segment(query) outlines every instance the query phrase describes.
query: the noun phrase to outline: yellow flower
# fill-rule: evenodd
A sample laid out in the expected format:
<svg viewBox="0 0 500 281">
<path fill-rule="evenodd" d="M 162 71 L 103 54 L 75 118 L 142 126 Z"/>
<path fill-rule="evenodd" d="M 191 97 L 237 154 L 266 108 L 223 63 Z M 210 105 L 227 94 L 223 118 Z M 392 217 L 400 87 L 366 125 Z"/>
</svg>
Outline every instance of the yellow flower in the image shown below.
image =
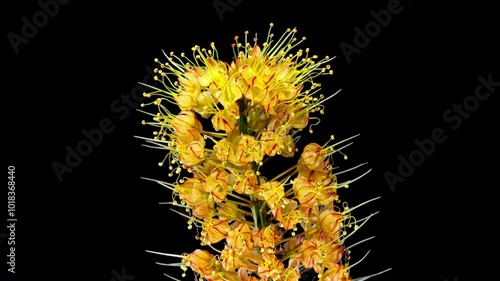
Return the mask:
<svg viewBox="0 0 500 281">
<path fill-rule="evenodd" d="M 262 133 L 262 152 L 269 156 L 281 155 L 285 157 L 293 157 L 295 150 L 295 144 L 293 139 L 291 135 L 286 135 L 283 131 L 279 130 L 277 132 L 274 130 L 267 130 Z"/>
<path fill-rule="evenodd" d="M 262 162 L 263 154 L 261 153 L 260 144 L 254 137 L 249 135 L 242 134 L 235 136 L 232 140 L 234 150 L 234 154 L 230 162 L 237 166 L 244 166 L 254 162 Z"/>
<path fill-rule="evenodd" d="M 213 127 L 215 131 L 224 131 L 230 133 L 237 130 L 237 121 L 239 117 L 239 109 L 236 103 L 232 103 L 225 108 L 217 111 L 212 116 L 211 120 Z"/>
<path fill-rule="evenodd" d="M 182 111 L 172 119 L 172 127 L 175 134 L 176 140 L 183 143 L 190 143 L 194 141 L 199 141 L 203 139 L 200 133 L 202 130 L 202 126 L 198 119 L 192 111 Z"/>
<path fill-rule="evenodd" d="M 200 163 L 206 158 L 204 146 L 205 148 L 205 142 L 202 138 L 199 140 L 193 141 L 189 143 L 185 143 L 181 142 L 177 143 L 176 150 L 178 154 L 180 162 L 183 166 L 183 167 L 187 168 L 195 166 Z"/>
</svg>

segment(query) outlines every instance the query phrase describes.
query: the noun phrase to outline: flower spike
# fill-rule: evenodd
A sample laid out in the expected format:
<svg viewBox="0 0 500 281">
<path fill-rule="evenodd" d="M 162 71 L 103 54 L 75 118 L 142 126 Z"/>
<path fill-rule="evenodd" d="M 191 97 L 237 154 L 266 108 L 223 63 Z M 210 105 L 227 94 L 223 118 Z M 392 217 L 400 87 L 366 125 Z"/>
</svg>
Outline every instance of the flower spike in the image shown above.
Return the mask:
<svg viewBox="0 0 500 281">
<path fill-rule="evenodd" d="M 142 124 L 153 128 L 152 137 L 137 137 L 145 141 L 144 146 L 161 150 L 159 165 L 168 168 L 167 175 L 175 179 L 169 182 L 143 177 L 172 191 L 172 200 L 161 204 L 177 206 L 180 210 L 171 210 L 186 219 L 188 229 L 194 228 L 201 248 L 182 255 L 147 251 L 176 261 L 156 264 L 164 266 L 178 266 L 185 272 L 191 268 L 196 280 L 217 281 L 297 281 L 307 272 L 313 273 L 321 281 L 341 281 L 364 280 L 384 272 L 356 279 L 350 277 L 351 269 L 363 260 L 350 264 L 350 249 L 373 238 L 364 239 L 347 247 L 344 243 L 376 213 L 357 221 L 352 211 L 381 197 L 368 200 L 352 208 L 340 199 L 339 188 L 346 188 L 371 171 L 340 183 L 338 179 L 368 163 L 341 170 L 332 165 L 337 152 L 347 159 L 343 150 L 350 146 L 357 135 L 335 142 L 333 135 L 322 145 L 314 142 L 300 146 L 298 142 L 304 129 L 313 134 L 313 127 L 318 126 L 329 102 L 341 91 L 325 96 L 322 92 L 319 76 L 334 74 L 329 63 L 336 57 L 320 57 L 307 48 L 300 48 L 307 37 L 297 37 L 297 28 L 289 28 L 280 36 L 274 36 L 272 22 L 263 43 L 256 33 L 253 38 L 247 30 L 242 37 L 235 36 L 231 45 L 234 56 L 230 62 L 222 61 L 214 42 L 208 47 L 193 46 L 190 53 L 163 52 L 164 59 L 156 59 L 155 78 L 159 86 L 146 85 L 150 91 L 143 94 L 146 99 L 140 111 L 146 116 Z M 268 168 L 271 158 L 296 158 L 291 166 Z M 177 281 L 182 280 L 165 274 L 169 278 Z"/>
</svg>

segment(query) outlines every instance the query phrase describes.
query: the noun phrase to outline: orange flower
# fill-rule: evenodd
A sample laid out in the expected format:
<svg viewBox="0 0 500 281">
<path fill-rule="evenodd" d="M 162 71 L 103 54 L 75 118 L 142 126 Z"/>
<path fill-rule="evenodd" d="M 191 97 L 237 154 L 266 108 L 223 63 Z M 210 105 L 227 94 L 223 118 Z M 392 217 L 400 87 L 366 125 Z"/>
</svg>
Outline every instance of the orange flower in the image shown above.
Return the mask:
<svg viewBox="0 0 500 281">
<path fill-rule="evenodd" d="M 274 210 L 273 211 L 273 215 L 275 220 L 279 221 L 279 226 L 285 229 L 285 230 L 289 230 L 293 229 L 292 235 L 294 235 L 297 228 L 296 225 L 301 222 L 308 218 L 299 210 L 297 208 L 298 205 L 296 201 L 290 200 L 284 207 L 280 207 Z"/>
<path fill-rule="evenodd" d="M 299 163 L 303 165 L 310 170 L 322 169 L 326 166 L 327 162 L 325 160 L 327 153 L 321 146 L 315 143 L 309 143 L 304 147 L 302 155 L 300 157 Z"/>
<path fill-rule="evenodd" d="M 273 254 L 264 253 L 262 255 L 264 259 L 263 262 L 259 263 L 258 269 L 257 273 L 262 276 L 264 276 L 273 280 L 279 279 L 284 270 L 284 264 Z"/>
<path fill-rule="evenodd" d="M 303 242 L 305 237 L 304 234 L 300 234 L 302 235 L 298 235 L 287 240 L 283 246 L 283 252 L 288 254 L 289 255 L 294 256 L 298 256 L 300 255 L 292 254 L 292 255 L 290 254 L 296 252 L 298 253 L 297 249 L 299 249 Z"/>
<path fill-rule="evenodd" d="M 197 217 L 201 219 L 208 219 L 213 217 L 217 215 L 217 213 L 215 209 L 215 205 L 213 201 L 209 200 L 207 199 L 209 198 L 203 198 L 203 200 L 201 200 L 194 204 L 192 208 L 193 212 L 193 214 Z"/>
<path fill-rule="evenodd" d="M 220 254 L 221 264 L 225 271 L 235 271 L 239 269 L 243 269 L 248 270 L 253 272 L 257 271 L 257 265 L 256 265 L 248 259 L 249 252 L 245 253 L 241 250 L 232 248 L 226 245 Z"/>
<path fill-rule="evenodd" d="M 248 272 L 247 270 L 243 268 L 239 268 L 238 271 L 238 281 L 258 281 L 260 280 L 253 276 L 251 278 L 248 274 Z"/>
<path fill-rule="evenodd" d="M 318 273 L 322 272 L 324 267 L 330 267 L 335 265 L 339 263 L 344 251 L 344 247 L 338 244 L 331 242 L 325 243 L 325 241 L 314 238 L 309 240 L 305 240 L 301 246 L 300 251 L 301 255 L 299 260 L 300 260 L 305 268 L 313 268 Z"/>
<path fill-rule="evenodd" d="M 289 265 L 280 275 L 280 279 L 278 280 L 285 281 L 298 281 L 301 277 L 301 275 L 299 269 L 300 266 L 297 261 L 297 263 L 289 263 Z"/>
<path fill-rule="evenodd" d="M 236 222 L 231 225 L 231 229 L 228 232 L 228 237 L 226 238 L 226 242 L 229 247 L 236 249 L 244 253 L 252 250 L 253 248 L 252 234 L 250 228 L 248 224 L 244 222 Z"/>
<path fill-rule="evenodd" d="M 240 194 L 248 194 L 246 195 L 254 194 L 257 189 L 259 188 L 256 173 L 251 169 L 247 169 L 239 175 L 235 184 L 235 192 L 239 193 Z"/>
<path fill-rule="evenodd" d="M 216 257 L 209 252 L 205 250 L 198 249 L 188 255 L 187 258 L 189 266 L 197 273 L 203 276 L 203 277 L 210 276 L 217 271 L 217 262 Z"/>
<path fill-rule="evenodd" d="M 317 187 L 320 192 L 317 197 L 318 204 L 325 206 L 329 208 L 333 208 L 333 203 L 337 198 L 337 186 L 336 177 L 329 172 L 331 171 L 321 170 L 314 170 L 309 177 L 309 179 L 313 180 Z"/>
<path fill-rule="evenodd" d="M 336 190 L 336 182 L 331 182 L 335 177 L 329 174 L 330 172 L 323 170 L 314 170 L 309 173 L 309 178 L 300 175 L 293 180 L 293 189 L 297 199 L 302 204 L 308 206 L 313 204 L 333 207 L 332 204 L 337 197 Z"/>
<path fill-rule="evenodd" d="M 325 209 L 320 213 L 319 218 L 319 224 L 321 228 L 322 229 L 327 233 L 331 234 L 332 237 L 337 237 L 340 235 L 340 231 L 342 224 L 343 214 L 339 212 L 335 211 L 331 209 Z"/>
<path fill-rule="evenodd" d="M 255 247 L 261 248 L 261 252 L 266 253 L 274 253 L 276 247 L 280 241 L 281 236 L 277 229 L 275 225 L 270 225 L 266 227 L 259 230 L 252 231 L 253 233 L 252 240 Z"/>
<path fill-rule="evenodd" d="M 340 264 L 335 264 L 323 273 L 319 279 L 319 281 L 352 281 L 353 279 L 349 276 L 349 272 L 348 270 L 344 265 Z"/>
<path fill-rule="evenodd" d="M 188 178 L 180 185 L 176 185 L 174 190 L 179 196 L 181 200 L 185 202 L 190 206 L 192 206 L 205 198 L 208 199 L 207 195 L 203 189 L 203 185 L 202 181 L 196 178 Z"/>
<path fill-rule="evenodd" d="M 265 201 L 270 209 L 274 210 L 280 207 L 282 207 L 288 202 L 285 197 L 284 188 L 282 183 L 275 181 L 267 182 L 261 184 L 259 192 L 255 193 L 257 199 Z"/>
<path fill-rule="evenodd" d="M 235 202 L 226 201 L 219 205 L 217 209 L 217 214 L 220 220 L 244 220 L 245 213 L 243 212 Z"/>
<path fill-rule="evenodd" d="M 300 204 L 304 206 L 308 206 L 313 204 L 317 204 L 317 196 L 319 196 L 321 191 L 317 187 L 313 181 L 309 179 L 302 176 L 299 176 L 293 180 L 293 189 L 296 197 Z"/>
<path fill-rule="evenodd" d="M 213 218 L 209 218 L 204 221 L 202 225 L 202 231 L 201 235 L 203 240 L 206 244 L 213 244 L 218 242 L 226 238 L 229 230 L 229 225 L 227 220 L 221 220 Z"/>
</svg>

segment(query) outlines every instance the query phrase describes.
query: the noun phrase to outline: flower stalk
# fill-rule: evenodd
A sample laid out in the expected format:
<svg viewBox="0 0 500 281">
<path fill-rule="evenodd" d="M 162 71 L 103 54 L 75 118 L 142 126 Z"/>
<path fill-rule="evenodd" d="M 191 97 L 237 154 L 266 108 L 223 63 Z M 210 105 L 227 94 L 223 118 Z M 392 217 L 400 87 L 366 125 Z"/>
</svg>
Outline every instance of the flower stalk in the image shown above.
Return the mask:
<svg viewBox="0 0 500 281">
<path fill-rule="evenodd" d="M 268 226 L 267 218 L 265 217 L 266 209 L 264 202 L 260 200 L 256 199 L 254 195 L 250 195 L 250 199 L 252 203 L 251 209 L 254 222 L 255 229 L 259 230 L 260 229 Z M 247 117 L 246 112 L 246 105 L 244 100 L 240 98 L 237 103 L 239 109 L 238 128 L 240 133 L 250 135 L 252 134 L 251 130 L 248 125 Z M 253 171 L 257 174 L 257 166 L 254 162 L 251 165 Z M 257 178 L 257 184 L 260 185 L 260 180 L 261 179 Z"/>
</svg>

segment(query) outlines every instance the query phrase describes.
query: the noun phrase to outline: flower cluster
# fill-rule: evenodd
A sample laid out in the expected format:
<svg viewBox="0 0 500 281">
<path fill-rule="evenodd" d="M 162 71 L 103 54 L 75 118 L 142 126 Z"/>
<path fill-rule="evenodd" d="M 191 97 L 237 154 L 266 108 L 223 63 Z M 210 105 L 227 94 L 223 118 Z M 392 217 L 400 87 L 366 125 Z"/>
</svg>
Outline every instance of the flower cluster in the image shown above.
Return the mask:
<svg viewBox="0 0 500 281">
<path fill-rule="evenodd" d="M 205 248 L 181 255 L 164 254 L 180 258 L 182 262 L 176 264 L 186 271 L 189 267 L 201 280 L 216 281 L 298 281 L 304 271 L 314 271 L 320 281 L 342 281 L 353 280 L 350 276 L 349 250 L 344 242 L 357 228 L 359 222 L 351 214 L 352 209 L 339 199 L 338 189 L 347 187 L 353 180 L 339 182 L 332 163 L 332 155 L 351 143 L 343 143 L 349 139 L 333 143 L 333 136 L 323 145 L 309 143 L 300 151 L 297 144 L 300 132 L 305 129 L 312 133 L 312 127 L 320 122 L 313 114 L 324 114 L 324 102 L 334 95 L 326 97 L 319 93 L 321 87 L 314 78 L 333 73 L 328 64 L 333 58 L 326 57 L 321 59 L 311 54 L 309 48 L 295 50 L 306 38 L 296 39 L 296 29 L 289 29 L 278 39 L 273 38 L 272 23 L 266 41 L 260 46 L 256 37 L 250 42 L 246 31 L 242 43 L 236 35 L 233 42 L 234 60 L 230 63 L 220 61 L 214 42 L 208 49 L 193 46 L 193 55 L 166 53 L 166 61 L 155 60 L 159 65 L 155 79 L 160 82 L 161 88 L 151 87 L 152 91 L 143 95 L 151 100 L 141 106 L 156 106 L 157 113 L 147 113 L 151 119 L 142 123 L 156 127 L 153 138 L 144 138 L 148 145 L 163 150 L 166 154 L 160 165 L 168 164 L 169 176 L 176 178 L 174 182 L 156 181 L 172 190 L 174 196 L 171 204 L 184 207 L 187 213 L 177 212 L 188 219 L 188 227 L 198 229 L 197 238 Z M 266 175 L 262 167 L 273 157 L 293 158 L 297 153 L 298 159 L 294 165 L 272 176 Z M 174 113 L 171 105 L 178 105 Z"/>
</svg>

